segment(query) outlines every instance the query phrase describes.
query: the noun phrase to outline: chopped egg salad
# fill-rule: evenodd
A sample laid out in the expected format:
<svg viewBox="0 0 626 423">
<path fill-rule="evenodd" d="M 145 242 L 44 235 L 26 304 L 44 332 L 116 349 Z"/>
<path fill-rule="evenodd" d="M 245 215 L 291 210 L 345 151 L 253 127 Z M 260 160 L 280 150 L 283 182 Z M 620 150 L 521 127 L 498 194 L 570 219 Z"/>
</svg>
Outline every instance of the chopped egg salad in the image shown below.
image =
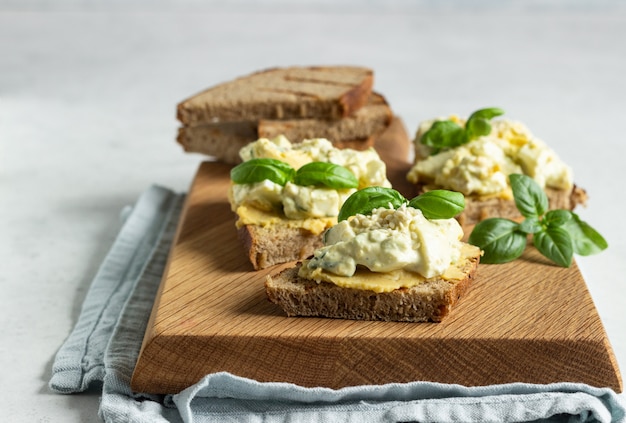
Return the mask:
<svg viewBox="0 0 626 423">
<path fill-rule="evenodd" d="M 438 276 L 451 279 L 462 279 L 464 275 L 455 270 L 455 264 L 469 255 L 479 254 L 478 249 L 462 242 L 463 230 L 455 218 L 427 220 L 419 209 L 403 205 L 397 209 L 377 208 L 369 215 L 358 214 L 340 222 L 327 230 L 324 236 L 324 247 L 317 250 L 312 258 L 304 261 L 299 271 L 299 276 L 307 279 L 330 282 L 343 287 L 371 290 L 377 292 L 387 292 L 404 287 L 408 288 L 418 285 L 426 279 Z"/>
<path fill-rule="evenodd" d="M 299 221 L 308 229 L 318 234 L 336 222 L 336 218 L 343 203 L 357 189 L 337 189 L 321 186 L 303 186 L 288 182 L 283 186 L 269 180 L 247 184 L 232 184 L 228 195 L 232 209 L 239 215 L 238 226 L 249 224 L 273 224 L 277 218 L 283 217 L 290 220 L 292 224 L 298 226 Z M 244 162 L 256 158 L 270 158 L 282 161 L 297 169 L 310 162 L 329 162 L 345 167 L 355 175 L 359 184 L 358 189 L 370 186 L 392 187 L 386 176 L 386 165 L 373 148 L 362 151 L 335 148 L 329 140 L 323 138 L 306 140 L 300 143 L 291 143 L 285 136 L 279 136 L 273 139 L 260 139 L 247 145 L 240 150 L 240 156 Z M 326 220 L 321 225 L 317 219 Z"/>
<path fill-rule="evenodd" d="M 423 135 L 433 124 L 436 120 L 424 121 L 419 127 L 414 141 L 416 157 L 416 161 L 406 177 L 410 182 L 436 186 L 460 192 L 467 195 L 511 197 L 508 176 L 513 173 L 522 173 L 531 177 L 543 188 L 547 187 L 566 190 L 571 190 L 573 186 L 573 172 L 544 142 L 537 138 L 521 123 L 505 119 L 491 121 L 491 132 L 487 135 L 481 136 L 465 144 L 432 154 L 430 148 L 420 142 Z M 450 119 L 463 127 L 465 121 L 453 115 Z"/>
</svg>

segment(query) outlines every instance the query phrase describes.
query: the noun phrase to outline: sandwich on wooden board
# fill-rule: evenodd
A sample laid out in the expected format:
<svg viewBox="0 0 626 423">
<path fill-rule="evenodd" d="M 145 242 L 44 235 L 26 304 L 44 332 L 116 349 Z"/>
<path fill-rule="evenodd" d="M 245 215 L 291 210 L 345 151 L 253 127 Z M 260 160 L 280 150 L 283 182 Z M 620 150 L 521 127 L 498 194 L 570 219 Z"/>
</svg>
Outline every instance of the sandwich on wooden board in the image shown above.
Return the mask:
<svg viewBox="0 0 626 423">
<path fill-rule="evenodd" d="M 395 190 L 374 187 L 357 191 L 346 200 L 339 216 L 339 223 L 328 229 L 324 237 L 324 246 L 316 250 L 312 256 L 293 267 L 267 277 L 265 287 L 268 298 L 281 307 L 288 316 L 309 316 L 361 320 L 373 320 L 415 322 L 439 322 L 448 315 L 463 295 L 470 289 L 481 255 L 480 249 L 461 241 L 464 234 L 461 226 L 454 217 L 462 208 L 463 195 L 443 191 L 427 193 L 408 202 Z M 448 210 L 444 208 L 454 203 L 458 204 Z M 438 208 L 444 211 L 432 214 Z"/>
<path fill-rule="evenodd" d="M 455 115 L 423 121 L 419 126 L 414 139 L 415 161 L 406 178 L 416 185 L 419 193 L 434 189 L 450 189 L 464 194 L 466 203 L 465 211 L 457 217 L 463 225 L 471 225 L 491 217 L 517 219 L 521 217 L 514 200 L 508 178 L 510 174 L 524 174 L 533 178 L 548 195 L 550 209 L 563 209 L 572 210 L 579 205 L 586 205 L 587 197 L 586 191 L 574 184 L 572 171 L 547 144 L 535 136 L 520 122 L 496 117 L 505 113 L 500 108 L 485 108 L 475 112 L 467 118 L 461 118 Z"/>
<path fill-rule="evenodd" d="M 236 225 L 240 239 L 254 269 L 259 270 L 275 264 L 305 259 L 322 245 L 322 237 L 325 230 L 335 224 L 342 204 L 349 195 L 358 189 L 371 186 L 390 187 L 385 164 L 373 148 L 361 151 L 350 149 L 338 149 L 328 140 L 320 138 L 306 140 L 300 143 L 292 143 L 282 135 L 271 140 L 263 138 L 249 144 L 240 151 L 243 162 L 231 169 L 231 187 L 228 194 L 231 208 L 237 215 Z"/>
</svg>

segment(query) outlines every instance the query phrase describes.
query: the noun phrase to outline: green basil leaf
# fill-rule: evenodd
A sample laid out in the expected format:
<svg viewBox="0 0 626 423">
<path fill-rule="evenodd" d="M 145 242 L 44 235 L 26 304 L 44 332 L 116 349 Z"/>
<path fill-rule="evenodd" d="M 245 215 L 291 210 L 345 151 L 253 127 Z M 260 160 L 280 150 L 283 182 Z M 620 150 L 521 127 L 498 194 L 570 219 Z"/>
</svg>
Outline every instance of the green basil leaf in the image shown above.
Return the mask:
<svg viewBox="0 0 626 423">
<path fill-rule="evenodd" d="M 374 187 L 368 187 L 357 191 L 347 198 L 342 207 L 338 215 L 338 221 L 344 220 L 351 216 L 358 214 L 368 215 L 376 208 L 384 207 L 387 208 L 391 207 L 395 209 L 408 202 L 398 191 L 390 188 L 376 186 Z"/>
<path fill-rule="evenodd" d="M 491 131 L 491 125 L 487 119 L 478 118 L 468 120 L 465 127 L 466 135 L 465 135 L 467 142 L 468 142 L 481 136 L 488 135 Z"/>
<path fill-rule="evenodd" d="M 465 142 L 464 135 L 464 129 L 456 123 L 450 120 L 445 120 L 441 121 L 435 121 L 429 130 L 424 133 L 421 139 L 421 143 L 437 150 L 457 146 L 462 144 Z"/>
<path fill-rule="evenodd" d="M 452 218 L 462 212 L 465 206 L 465 202 L 464 195 L 458 192 L 446 190 L 433 190 L 424 193 L 414 198 L 409 202 L 409 206 L 419 209 L 427 219 L 445 219 Z"/>
<path fill-rule="evenodd" d="M 545 256 L 553 261 L 557 264 L 563 267 L 569 267 L 571 264 L 573 256 L 573 248 L 570 236 L 567 231 L 559 227 L 549 227 L 544 230 L 533 235 L 533 242 L 536 248 Z"/>
<path fill-rule="evenodd" d="M 578 215 L 572 212 L 572 219 L 567 222 L 563 227 L 569 234 L 572 241 L 572 245 L 575 253 L 584 256 L 595 254 L 602 251 L 608 247 L 608 243 L 598 232 L 585 222 L 580 219 Z"/>
<path fill-rule="evenodd" d="M 568 210 L 560 209 L 555 210 L 551 210 L 547 212 L 543 218 L 543 223 L 548 227 L 560 227 L 566 224 L 570 220 L 572 219 L 572 212 Z"/>
<path fill-rule="evenodd" d="M 503 109 L 495 107 L 480 109 L 472 113 L 468 119 L 468 121 L 479 118 L 489 120 L 493 118 L 504 114 L 505 112 Z"/>
<path fill-rule="evenodd" d="M 536 216 L 532 216 L 528 218 L 521 222 L 518 229 L 522 232 L 527 234 L 531 234 L 536 233 L 544 229 L 538 217 Z"/>
<path fill-rule="evenodd" d="M 475 111 L 467 120 L 465 126 L 465 137 L 467 142 L 484 135 L 489 135 L 491 131 L 491 125 L 489 120 L 497 116 L 504 114 L 504 110 L 497 108 L 486 108 Z"/>
<path fill-rule="evenodd" d="M 548 208 L 548 199 L 546 194 L 534 180 L 528 176 L 520 174 L 509 174 L 509 179 L 512 189 L 515 202 L 517 207 L 521 214 L 525 217 L 540 216 L 544 214 Z"/>
<path fill-rule="evenodd" d="M 303 186 L 318 186 L 322 185 L 334 189 L 358 188 L 358 181 L 356 177 L 351 171 L 344 167 L 333 163 L 325 162 L 311 162 L 302 166 L 296 171 L 294 179 L 295 184 Z"/>
<path fill-rule="evenodd" d="M 265 158 L 256 158 L 241 163 L 231 169 L 230 176 L 232 181 L 236 184 L 248 184 L 260 182 L 264 180 L 269 180 L 282 186 L 293 179 L 295 171 L 290 165 L 277 159 Z"/>
<path fill-rule="evenodd" d="M 478 223 L 474 228 L 469 238 L 469 243 L 479 247 L 484 253 L 480 263 L 495 264 L 510 262 L 521 256 L 526 246 L 527 239 L 526 235 L 518 230 L 519 226 L 516 222 L 502 218 L 489 218 Z"/>
</svg>

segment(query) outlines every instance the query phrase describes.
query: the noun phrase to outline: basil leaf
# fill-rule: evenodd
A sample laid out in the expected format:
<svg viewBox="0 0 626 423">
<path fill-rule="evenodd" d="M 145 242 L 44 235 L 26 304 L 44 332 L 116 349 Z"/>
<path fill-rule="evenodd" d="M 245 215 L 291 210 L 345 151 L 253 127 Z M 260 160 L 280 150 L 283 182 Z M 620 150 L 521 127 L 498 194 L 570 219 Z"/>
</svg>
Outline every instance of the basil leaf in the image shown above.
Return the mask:
<svg viewBox="0 0 626 423">
<path fill-rule="evenodd" d="M 473 229 L 468 241 L 472 244 L 482 249 L 484 253 L 480 263 L 495 264 L 510 262 L 521 256 L 526 246 L 527 239 L 525 234 L 518 230 L 519 226 L 516 222 L 502 218 L 489 218 L 478 223 Z"/>
<path fill-rule="evenodd" d="M 475 119 L 484 119 L 489 120 L 493 118 L 504 114 L 505 112 L 503 109 L 495 107 L 488 108 L 480 109 L 471 114 L 467 121 Z"/>
<path fill-rule="evenodd" d="M 424 133 L 421 139 L 421 143 L 437 150 L 445 148 L 454 147 L 462 144 L 465 142 L 464 135 L 464 130 L 461 126 L 454 122 L 449 120 L 445 120 L 441 121 L 435 121 L 429 130 Z"/>
<path fill-rule="evenodd" d="M 565 230 L 559 227 L 549 227 L 544 230 L 533 235 L 533 242 L 536 248 L 544 255 L 562 267 L 569 267 L 571 264 L 573 256 L 573 248 L 570 236 Z"/>
<path fill-rule="evenodd" d="M 389 208 L 390 206 L 395 209 L 408 202 L 399 192 L 391 188 L 375 186 L 362 189 L 349 196 L 342 206 L 338 216 L 338 221 L 344 220 L 351 216 L 358 214 L 368 215 L 373 209 L 382 207 Z"/>
<path fill-rule="evenodd" d="M 546 194 L 534 180 L 528 176 L 520 174 L 510 174 L 509 178 L 516 206 L 520 212 L 524 217 L 540 216 L 544 214 L 548 208 L 548 199 Z"/>
<path fill-rule="evenodd" d="M 260 182 L 264 180 L 269 180 L 282 186 L 293 179 L 295 171 L 290 165 L 277 159 L 267 158 L 256 158 L 241 163 L 231 169 L 230 174 L 231 180 L 236 184 L 248 184 Z"/>
<path fill-rule="evenodd" d="M 325 162 L 311 162 L 302 166 L 296 171 L 294 179 L 295 184 L 303 186 L 318 186 L 322 185 L 330 188 L 337 189 L 358 188 L 358 181 L 356 177 L 351 171 L 344 167 L 333 163 Z"/>
<path fill-rule="evenodd" d="M 465 202 L 464 195 L 458 192 L 446 190 L 433 190 L 424 193 L 414 198 L 409 202 L 409 206 L 419 209 L 427 219 L 447 219 L 452 218 L 462 212 L 465 206 Z"/>
<path fill-rule="evenodd" d="M 524 233 L 529 234 L 534 234 L 544 229 L 538 217 L 536 216 L 531 216 L 520 223 L 518 230 Z"/>
<path fill-rule="evenodd" d="M 575 253 L 584 256 L 595 254 L 602 251 L 608 247 L 608 243 L 598 232 L 585 222 L 580 219 L 575 213 L 571 213 L 573 217 L 563 227 L 569 234 L 571 239 L 573 248 Z"/>
<path fill-rule="evenodd" d="M 469 117 L 465 124 L 465 128 L 450 120 L 435 121 L 429 130 L 424 133 L 421 139 L 422 144 L 432 147 L 435 153 L 442 149 L 459 146 L 468 142 L 480 136 L 487 135 L 491 132 L 491 125 L 489 120 L 497 116 L 504 114 L 504 110 L 495 107 L 477 110 Z"/>
<path fill-rule="evenodd" d="M 489 120 L 497 116 L 504 114 L 504 110 L 497 108 L 486 108 L 475 111 L 467 120 L 465 126 L 465 133 L 466 142 L 484 135 L 489 135 L 491 131 L 491 125 Z"/>
<path fill-rule="evenodd" d="M 491 126 L 488 120 L 484 119 L 474 119 L 472 120 L 468 120 L 465 127 L 466 135 L 467 142 L 481 136 L 488 135 L 491 131 Z"/>
<path fill-rule="evenodd" d="M 555 210 L 551 210 L 547 212 L 543 218 L 543 223 L 548 227 L 560 227 L 566 224 L 570 220 L 572 219 L 572 212 L 568 210 L 560 209 Z"/>
</svg>

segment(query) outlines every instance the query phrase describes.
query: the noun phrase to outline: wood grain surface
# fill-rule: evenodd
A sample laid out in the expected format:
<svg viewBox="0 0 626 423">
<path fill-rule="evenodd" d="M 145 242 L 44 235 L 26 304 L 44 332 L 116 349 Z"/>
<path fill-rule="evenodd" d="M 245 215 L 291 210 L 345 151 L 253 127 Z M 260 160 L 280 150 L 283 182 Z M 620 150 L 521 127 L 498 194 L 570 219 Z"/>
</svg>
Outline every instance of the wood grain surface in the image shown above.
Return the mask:
<svg viewBox="0 0 626 423">
<path fill-rule="evenodd" d="M 229 165 L 206 162 L 201 164 L 189 193 L 165 274 L 158 293 L 131 384 L 136 392 L 175 393 L 196 382 L 208 373 L 224 371 L 260 381 L 290 382 L 309 387 L 318 386 L 337 388 L 362 384 L 377 384 L 423 380 L 472 386 L 511 382 L 548 383 L 565 381 L 583 383 L 622 391 L 622 381 L 613 352 L 585 283 L 576 264 L 567 270 L 553 265 L 531 248 L 527 249 L 521 259 L 505 265 L 480 265 L 474 285 L 453 312 L 441 323 L 401 323 L 353 321 L 317 318 L 289 318 L 266 298 L 263 286 L 265 276 L 292 264 L 253 271 L 236 236 L 235 216 L 228 205 Z M 377 141 L 376 148 L 388 164 L 390 180 L 409 199 L 415 194 L 403 177 L 408 169 L 409 142 L 402 121 L 396 120 L 388 132 Z"/>
</svg>

